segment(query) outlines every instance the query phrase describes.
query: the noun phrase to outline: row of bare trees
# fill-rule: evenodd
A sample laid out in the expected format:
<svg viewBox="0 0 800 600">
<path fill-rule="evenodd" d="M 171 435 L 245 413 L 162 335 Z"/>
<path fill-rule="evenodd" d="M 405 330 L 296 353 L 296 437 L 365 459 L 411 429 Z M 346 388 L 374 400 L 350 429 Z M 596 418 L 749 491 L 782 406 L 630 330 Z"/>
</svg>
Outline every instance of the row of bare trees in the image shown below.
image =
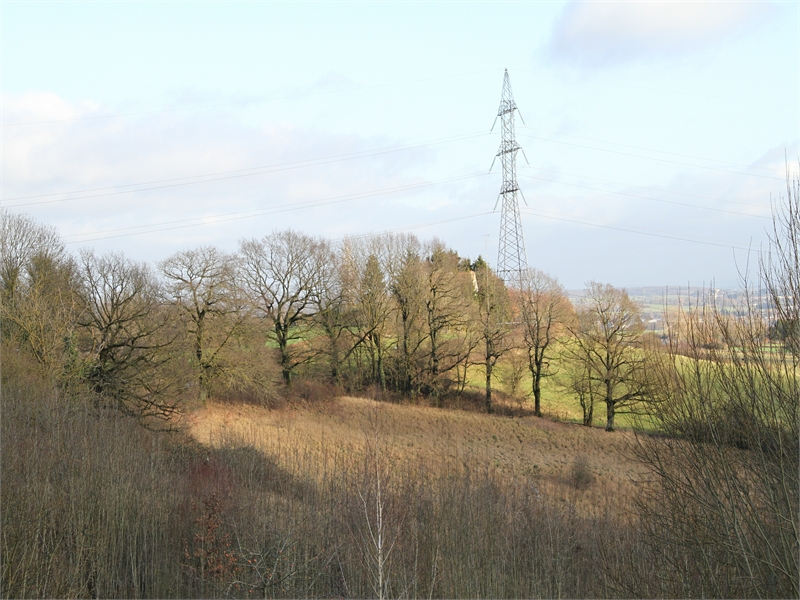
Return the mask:
<svg viewBox="0 0 800 600">
<path fill-rule="evenodd" d="M 31 351 L 44 370 L 66 382 L 86 381 L 104 403 L 135 415 L 171 419 L 183 397 L 194 394 L 202 400 L 221 390 L 244 392 L 265 398 L 275 391 L 277 371 L 287 387 L 297 374 L 324 379 L 353 390 L 373 386 L 407 395 L 427 395 L 439 406 L 446 394 L 465 390 L 470 365 L 481 365 L 485 378 L 485 410 L 493 411 L 492 393 L 497 362 L 508 352 L 524 358 L 530 376 L 535 415 L 542 415 L 542 381 L 554 373 L 553 356 L 570 356 L 568 384 L 585 407 L 585 424 L 592 424 L 594 399 L 606 403 L 608 430 L 613 429 L 615 412 L 643 399 L 641 325 L 638 309 L 622 290 L 592 282 L 576 313 L 559 281 L 535 269 L 527 272 L 520 290 L 509 290 L 481 257 L 472 263 L 436 240 L 424 243 L 409 234 L 347 240 L 339 246 L 293 231 L 275 232 L 260 239 L 242 240 L 238 253 L 227 253 L 211 246 L 178 252 L 152 268 L 115 253 L 100 255 L 84 250 L 76 260 L 67 254 L 56 232 L 24 216 L 2 212 L 3 335 Z"/>
</svg>

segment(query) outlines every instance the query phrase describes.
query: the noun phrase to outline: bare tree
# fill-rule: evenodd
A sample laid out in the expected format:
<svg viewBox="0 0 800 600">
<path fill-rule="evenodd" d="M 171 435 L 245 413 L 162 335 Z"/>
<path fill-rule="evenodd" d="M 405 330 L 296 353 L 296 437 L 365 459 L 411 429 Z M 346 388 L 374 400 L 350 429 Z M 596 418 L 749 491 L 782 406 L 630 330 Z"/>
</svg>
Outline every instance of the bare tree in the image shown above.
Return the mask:
<svg viewBox="0 0 800 600">
<path fill-rule="evenodd" d="M 482 357 L 485 370 L 485 400 L 487 412 L 493 414 L 494 408 L 492 402 L 492 380 L 493 370 L 499 358 L 512 347 L 510 343 L 510 335 L 513 328 L 511 303 L 507 289 L 502 280 L 493 273 L 485 262 L 479 257 L 474 266 L 478 282 L 478 291 L 475 295 L 475 300 L 478 316 L 478 325 L 483 348 Z"/>
<path fill-rule="evenodd" d="M 383 599 L 390 595 L 393 552 L 402 532 L 404 516 L 402 509 L 393 500 L 390 462 L 390 457 L 383 441 L 381 415 L 376 406 L 368 418 L 365 431 L 366 443 L 361 481 L 357 491 L 363 518 L 359 519 L 353 528 L 367 568 L 372 576 L 372 592 L 376 598 Z"/>
<path fill-rule="evenodd" d="M 532 390 L 534 398 L 534 414 L 541 417 L 541 381 L 550 374 L 550 362 L 552 345 L 564 331 L 565 326 L 573 315 L 574 311 L 563 287 L 556 279 L 536 269 L 528 269 L 522 280 L 518 298 L 524 346 L 527 351 L 528 365 L 532 378 Z"/>
<path fill-rule="evenodd" d="M 4 209 L 0 211 L 0 283 L 2 287 L 4 303 L 14 298 L 15 289 L 20 280 L 28 278 L 35 259 L 57 263 L 66 259 L 64 244 L 55 228 L 40 224 L 28 215 L 12 213 Z"/>
<path fill-rule="evenodd" d="M 314 321 L 324 332 L 324 346 L 316 354 L 328 357 L 328 371 L 333 382 L 338 385 L 341 380 L 341 365 L 349 356 L 353 348 L 346 348 L 345 336 L 349 324 L 347 299 L 341 275 L 341 256 L 325 241 L 320 241 L 316 249 L 317 256 L 315 260 L 319 270 L 316 292 L 312 298 Z"/>
<path fill-rule="evenodd" d="M 375 254 L 370 254 L 365 265 L 360 280 L 358 290 L 358 308 L 356 312 L 361 331 L 364 331 L 370 352 L 372 368 L 372 381 L 379 383 L 382 390 L 386 389 L 384 334 L 388 318 L 392 308 L 385 275 Z"/>
<path fill-rule="evenodd" d="M 320 242 L 310 237 L 293 231 L 274 232 L 260 240 L 244 240 L 239 243 L 243 266 L 243 282 L 257 315 L 267 319 L 272 325 L 271 335 L 278 347 L 283 379 L 287 385 L 291 384 L 292 374 L 295 368 L 311 359 L 313 355 L 305 341 L 313 322 L 315 299 L 321 285 L 320 260 L 324 260 L 324 255 L 318 251 Z"/>
<path fill-rule="evenodd" d="M 649 419 L 664 436 L 638 436 L 634 451 L 648 471 L 639 499 L 639 512 L 652 549 L 672 567 L 661 574 L 664 588 L 677 594 L 728 597 L 797 597 L 800 592 L 800 539 L 798 532 L 800 497 L 800 365 L 798 329 L 788 327 L 786 339 L 776 340 L 765 335 L 769 322 L 796 322 L 800 315 L 800 179 L 789 179 L 787 196 L 773 207 L 773 229 L 768 252 L 762 252 L 756 284 L 743 277 L 742 303 L 721 303 L 711 292 L 697 304 L 686 305 L 671 318 L 666 356 L 650 374 L 654 380 L 653 395 L 660 402 L 651 406 Z M 708 347 L 709 332 L 722 343 Z"/>
<path fill-rule="evenodd" d="M 346 290 L 346 300 L 349 307 L 350 334 L 349 353 L 353 356 L 360 372 L 364 370 L 363 359 L 368 360 L 368 375 L 359 375 L 362 381 L 369 380 L 385 390 L 387 381 L 386 373 L 388 353 L 390 318 L 395 308 L 390 291 L 387 273 L 392 262 L 392 238 L 383 236 L 364 240 L 345 240 L 341 250 L 342 267 L 341 271 L 343 284 Z"/>
<path fill-rule="evenodd" d="M 38 223 L 29 216 L 0 210 L 0 318 L 0 331 L 5 340 L 30 353 L 44 372 L 53 377 L 65 375 L 63 369 L 75 321 L 76 309 L 76 268 L 73 260 L 66 254 L 64 245 L 55 229 Z"/>
<path fill-rule="evenodd" d="M 772 309 L 771 324 L 780 329 L 784 347 L 792 358 L 793 366 L 796 373 L 798 357 L 800 353 L 800 280 L 800 174 L 795 174 L 793 179 L 789 173 L 787 165 L 787 193 L 784 199 L 773 205 L 773 225 L 770 237 L 770 252 L 760 255 L 759 273 Z"/>
<path fill-rule="evenodd" d="M 0 316 L 3 339 L 33 356 L 42 372 L 52 378 L 70 378 L 65 366 L 69 359 L 79 302 L 75 292 L 78 286 L 77 268 L 74 260 L 65 253 L 63 244 L 53 229 L 39 225 L 28 217 L 1 211 L 0 216 L 0 227 L 2 258 L 0 262 L 0 283 L 2 290 L 0 297 Z"/>
<path fill-rule="evenodd" d="M 410 238 L 407 246 L 403 249 L 390 274 L 390 288 L 397 308 L 398 358 L 399 367 L 398 384 L 401 391 L 407 394 L 412 392 L 416 375 L 415 363 L 425 340 L 424 325 L 424 265 L 421 255 L 421 247 L 416 238 Z"/>
<path fill-rule="evenodd" d="M 80 258 L 81 285 L 78 291 L 83 307 L 77 324 L 80 328 L 79 345 L 84 361 L 84 376 L 98 397 L 98 403 L 144 419 L 155 418 L 168 421 L 176 414 L 178 407 L 175 380 L 168 376 L 165 367 L 172 358 L 169 348 L 173 340 L 165 335 L 169 315 L 160 306 L 160 291 L 153 275 L 145 265 L 136 263 L 114 253 L 98 256 L 90 251 L 83 251 Z"/>
<path fill-rule="evenodd" d="M 468 274 L 459 270 L 459 256 L 453 251 L 447 249 L 441 241 L 435 240 L 428 245 L 424 276 L 424 305 L 427 328 L 428 354 L 427 358 L 429 379 L 434 395 L 439 403 L 439 380 L 442 375 L 454 369 L 468 358 L 472 348 L 467 342 L 467 326 L 473 293 L 471 279 Z"/>
<path fill-rule="evenodd" d="M 233 257 L 214 247 L 206 247 L 179 252 L 159 264 L 160 270 L 167 280 L 167 295 L 182 317 L 187 332 L 191 340 L 192 352 L 198 372 L 197 381 L 200 400 L 205 401 L 209 394 L 212 381 L 224 368 L 223 351 L 236 334 L 247 316 L 247 310 L 235 283 L 236 267 Z"/>
<path fill-rule="evenodd" d="M 577 322 L 570 326 L 574 339 L 569 352 L 586 367 L 583 371 L 588 379 L 587 385 L 591 391 L 600 386 L 599 396 L 606 405 L 606 431 L 614 431 L 614 416 L 622 411 L 628 411 L 641 401 L 647 399 L 649 390 L 645 376 L 646 355 L 641 351 L 644 328 L 638 306 L 630 299 L 625 291 L 603 283 L 588 282 L 586 293 L 579 308 Z"/>
<path fill-rule="evenodd" d="M 348 240 L 339 252 L 334 252 L 328 243 L 320 242 L 319 249 L 318 270 L 320 274 L 317 291 L 313 298 L 314 323 L 321 327 L 325 335 L 325 348 L 316 354 L 328 355 L 331 377 L 336 384 L 341 382 L 342 368 L 362 347 L 368 346 L 371 359 L 373 381 L 381 381 L 380 371 L 384 372 L 383 379 L 385 383 L 385 353 L 383 335 L 392 306 L 388 293 L 385 270 L 379 263 L 392 264 L 385 255 L 380 260 L 376 252 L 397 250 L 391 247 L 394 239 L 376 238 L 365 244 Z"/>
<path fill-rule="evenodd" d="M 587 362 L 578 354 L 568 354 L 562 360 L 563 369 L 562 374 L 563 380 L 562 384 L 566 391 L 577 397 L 582 410 L 582 425 L 589 427 L 593 426 L 594 418 L 594 407 L 601 395 L 601 383 L 592 377 Z"/>
</svg>

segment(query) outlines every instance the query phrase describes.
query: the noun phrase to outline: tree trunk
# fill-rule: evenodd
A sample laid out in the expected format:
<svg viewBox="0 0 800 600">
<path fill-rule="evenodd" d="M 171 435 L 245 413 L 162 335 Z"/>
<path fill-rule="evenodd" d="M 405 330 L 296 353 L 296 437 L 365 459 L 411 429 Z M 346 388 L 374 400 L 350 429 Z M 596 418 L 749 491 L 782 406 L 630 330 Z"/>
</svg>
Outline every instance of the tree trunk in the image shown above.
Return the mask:
<svg viewBox="0 0 800 600">
<path fill-rule="evenodd" d="M 403 370 L 402 391 L 406 394 L 410 394 L 412 385 L 411 376 L 411 360 L 409 355 L 408 338 L 410 330 L 409 319 L 407 312 L 403 311 L 402 315 L 403 325 L 402 329 L 403 335 L 402 343 L 403 363 L 402 362 Z"/>
<path fill-rule="evenodd" d="M 439 361 L 437 341 L 437 334 L 433 331 L 431 331 L 430 339 L 431 343 L 431 373 L 433 382 L 437 378 L 439 369 Z"/>
<path fill-rule="evenodd" d="M 528 367 L 532 377 L 532 391 L 534 398 L 534 415 L 541 418 L 541 365 L 537 360 L 532 348 L 528 348 Z"/>
<path fill-rule="evenodd" d="M 291 386 L 291 358 L 288 349 L 288 327 L 284 327 L 279 321 L 275 321 L 275 326 L 276 340 L 279 346 L 280 358 L 280 363 L 282 371 L 282 376 L 284 381 L 287 386 Z"/>
<path fill-rule="evenodd" d="M 534 400 L 534 415 L 541 418 L 541 366 L 536 365 L 536 368 L 532 372 L 532 381 Z"/>
<path fill-rule="evenodd" d="M 339 349 L 336 337 L 332 330 L 328 330 L 328 334 L 330 349 L 330 368 L 331 378 L 335 386 L 339 386 L 340 382 L 339 363 L 340 365 Z"/>
<path fill-rule="evenodd" d="M 340 380 L 339 373 L 339 366 L 341 362 L 341 358 L 339 358 L 339 348 L 337 332 L 335 327 L 330 324 L 330 316 L 326 316 L 322 326 L 325 330 L 325 334 L 328 338 L 328 352 L 330 360 L 330 365 L 331 381 L 333 381 L 333 385 L 339 385 Z"/>
<path fill-rule="evenodd" d="M 281 361 L 282 373 L 283 379 L 286 385 L 289 386 L 291 385 L 291 376 L 290 357 L 288 353 L 284 342 L 280 347 Z"/>
<path fill-rule="evenodd" d="M 591 428 L 593 421 L 593 398 L 590 394 L 588 400 L 583 396 L 581 396 L 581 404 L 583 411 L 583 425 Z"/>
<path fill-rule="evenodd" d="M 198 380 L 199 392 L 199 399 L 204 405 L 208 396 L 208 379 L 206 373 L 206 366 L 203 360 L 203 346 L 204 324 L 203 314 L 200 314 L 196 322 L 195 343 L 195 355 L 198 362 L 199 370 Z"/>
<path fill-rule="evenodd" d="M 288 368 L 283 368 L 282 371 L 282 376 L 284 381 L 287 386 L 291 386 L 291 370 L 287 369 Z"/>
<path fill-rule="evenodd" d="M 378 377 L 381 391 L 386 391 L 386 379 L 383 358 L 382 346 L 380 344 L 380 339 L 378 339 L 377 356 L 377 361 Z"/>
<path fill-rule="evenodd" d="M 614 432 L 615 405 L 613 401 L 606 401 L 607 411 L 607 423 L 605 428 L 607 432 Z"/>
<path fill-rule="evenodd" d="M 458 365 L 456 365 L 457 389 L 459 394 L 463 393 L 466 386 L 466 382 L 468 365 L 468 361 L 466 359 L 464 362 L 464 372 L 462 378 L 461 371 L 461 367 Z"/>
<path fill-rule="evenodd" d="M 204 405 L 210 394 L 209 395 L 209 390 L 212 378 L 212 366 L 206 361 L 205 363 L 201 364 L 198 378 L 199 384 L 199 399 Z"/>
<path fill-rule="evenodd" d="M 486 380 L 486 405 L 487 413 L 492 414 L 494 411 L 492 403 L 492 389 L 491 385 L 492 371 L 493 367 L 491 359 L 488 351 L 485 362 Z"/>
</svg>

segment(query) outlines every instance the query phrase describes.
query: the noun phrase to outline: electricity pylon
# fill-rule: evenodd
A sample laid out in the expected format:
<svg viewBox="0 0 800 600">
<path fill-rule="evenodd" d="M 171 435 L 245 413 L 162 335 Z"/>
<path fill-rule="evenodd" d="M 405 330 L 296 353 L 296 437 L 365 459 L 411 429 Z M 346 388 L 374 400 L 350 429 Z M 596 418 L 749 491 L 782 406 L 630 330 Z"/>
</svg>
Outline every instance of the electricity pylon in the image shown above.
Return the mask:
<svg viewBox="0 0 800 600">
<path fill-rule="evenodd" d="M 521 289 L 524 273 L 527 269 L 527 261 L 518 198 L 521 194 L 516 177 L 516 152 L 521 149 L 515 139 L 515 121 L 514 114 L 517 109 L 512 92 L 508 73 L 506 68 L 504 78 L 500 105 L 495 122 L 501 118 L 501 144 L 495 159 L 500 156 L 503 173 L 503 184 L 494 209 L 502 198 L 501 219 L 497 268 L 499 277 L 510 287 Z"/>
</svg>

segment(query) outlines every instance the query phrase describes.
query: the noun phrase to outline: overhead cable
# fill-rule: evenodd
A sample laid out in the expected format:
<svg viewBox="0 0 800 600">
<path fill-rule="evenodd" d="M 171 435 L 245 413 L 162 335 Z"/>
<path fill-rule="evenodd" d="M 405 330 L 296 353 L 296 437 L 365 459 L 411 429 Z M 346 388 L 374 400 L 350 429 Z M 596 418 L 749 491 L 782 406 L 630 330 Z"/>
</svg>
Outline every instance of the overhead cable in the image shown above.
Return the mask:
<svg viewBox="0 0 800 600">
<path fill-rule="evenodd" d="M 660 193 L 712 200 L 712 201 L 749 207 L 763 209 L 769 209 L 769 207 L 764 205 L 758 204 L 741 202 L 710 196 L 689 193 L 672 190 L 668 190 L 633 184 L 578 174 L 565 172 L 561 170 L 539 167 L 523 166 L 522 169 L 529 169 L 539 171 L 544 171 L 552 173 L 607 183 L 628 187 L 648 190 Z"/>
<path fill-rule="evenodd" d="M 629 148 L 664 154 L 686 158 L 715 162 L 754 169 L 759 169 L 773 172 L 781 172 L 781 169 L 777 169 L 772 167 L 765 167 L 750 165 L 723 160 L 696 156 L 642 147 L 623 143 L 581 136 L 526 126 L 521 127 L 524 129 L 583 140 L 614 145 Z"/>
<path fill-rule="evenodd" d="M 537 180 L 585 189 L 607 193 L 648 200 L 699 209 L 757 218 L 766 219 L 771 219 L 771 217 L 762 215 L 757 215 L 717 208 L 656 198 L 623 192 L 602 189 L 578 184 L 555 180 L 532 176 L 528 175 L 524 175 L 524 177 Z"/>
<path fill-rule="evenodd" d="M 478 213 L 430 222 L 391 229 L 378 232 L 374 232 L 363 234 L 351 235 L 341 238 L 330 240 L 334 243 L 340 243 L 346 240 L 369 238 L 391 233 L 394 233 L 427 227 L 442 224 L 469 219 L 492 214 L 495 211 L 485 211 L 487 212 Z"/>
<path fill-rule="evenodd" d="M 485 136 L 490 134 L 482 132 L 449 137 L 416 144 L 392 146 L 378 149 L 289 162 L 235 170 L 216 172 L 203 175 L 188 176 L 137 183 L 65 192 L 56 192 L 44 194 L 13 197 L 5 201 L 23 200 L 73 194 L 84 194 L 97 191 L 103 193 L 14 204 L 4 204 L 6 208 L 45 204 L 133 193 L 137 192 L 199 184 L 209 182 L 253 176 L 329 164 L 401 151 Z M 119 187 L 149 186 L 126 190 L 119 190 Z M 198 179 L 195 181 L 184 181 L 188 179 Z"/>
<path fill-rule="evenodd" d="M 759 174 L 743 173 L 738 171 L 734 171 L 717 167 L 700 165 L 680 162 L 662 158 L 652 157 L 613 150 L 582 145 L 560 140 L 556 140 L 544 137 L 520 134 L 522 137 L 566 145 L 594 150 L 628 156 L 686 166 L 711 170 L 751 177 L 755 177 L 783 181 L 783 178 Z"/>
<path fill-rule="evenodd" d="M 535 209 L 523 208 L 522 213 L 542 217 L 550 219 L 603 228 L 674 240 L 742 250 L 752 250 L 752 249 L 739 246 L 733 243 L 694 236 L 688 237 L 670 232 L 643 228 L 639 229 L 634 229 L 627 227 L 623 227 L 605 222 L 576 217 L 548 211 L 540 211 Z"/>
<path fill-rule="evenodd" d="M 488 175 L 483 172 L 463 175 L 432 181 L 387 188 L 299 202 L 288 203 L 267 208 L 212 215 L 144 225 L 74 234 L 63 235 L 64 239 L 91 236 L 102 236 L 65 242 L 70 244 L 122 237 L 218 223 L 279 213 L 321 206 L 416 189 Z M 215 219 L 210 224 L 207 219 Z M 192 221 L 203 221 L 198 223 Z M 138 229 L 142 231 L 131 231 Z"/>
</svg>

